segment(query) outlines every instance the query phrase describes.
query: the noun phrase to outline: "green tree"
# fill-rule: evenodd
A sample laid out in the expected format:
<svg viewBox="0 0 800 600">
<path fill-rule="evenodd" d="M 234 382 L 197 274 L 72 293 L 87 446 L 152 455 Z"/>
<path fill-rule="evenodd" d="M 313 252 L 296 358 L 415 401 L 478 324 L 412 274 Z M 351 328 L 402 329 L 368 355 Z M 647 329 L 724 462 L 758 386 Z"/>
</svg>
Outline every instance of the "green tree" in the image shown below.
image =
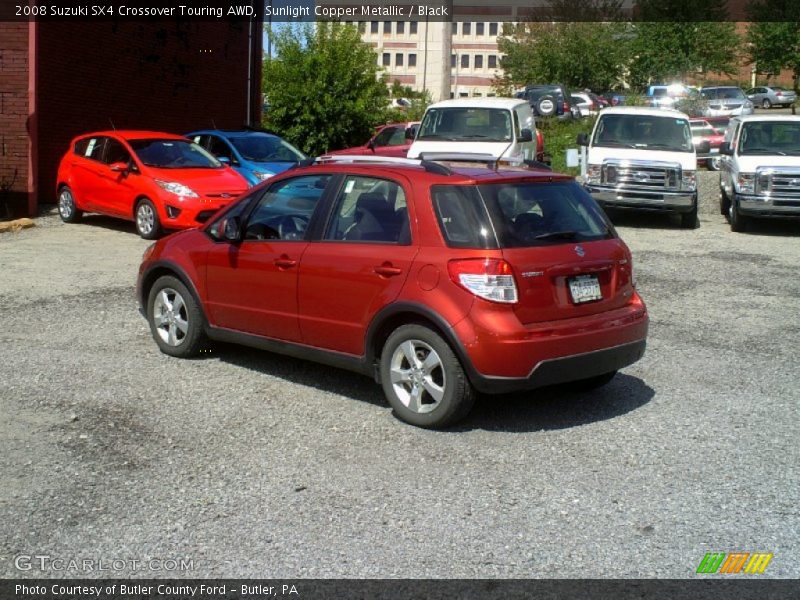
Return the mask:
<svg viewBox="0 0 800 600">
<path fill-rule="evenodd" d="M 794 90 L 798 91 L 798 78 L 800 78 L 800 3 L 794 1 L 786 2 L 778 0 L 765 0 L 748 4 L 748 13 L 752 21 L 747 29 L 748 53 L 749 59 L 756 64 L 758 71 L 764 73 L 777 73 L 784 69 L 792 70 L 794 77 Z"/>
<path fill-rule="evenodd" d="M 726 0 L 639 0 L 635 8 L 636 20 L 632 26 L 631 60 L 629 70 L 629 82 L 635 87 L 643 87 L 649 84 L 683 78 L 701 72 L 716 72 L 733 75 L 737 62 L 737 53 L 742 44 L 736 32 L 735 24 L 724 19 L 728 17 Z"/>
<path fill-rule="evenodd" d="M 310 154 L 317 155 L 329 150 L 360 144 L 371 135 L 376 125 L 385 122 L 389 100 L 389 94 L 373 48 L 362 41 L 356 27 L 337 23 L 318 22 L 315 27 L 309 24 L 283 28 L 273 39 L 275 58 L 265 61 L 263 72 L 263 90 L 270 106 L 265 118 L 265 124 L 280 133 L 290 141 Z"/>
<path fill-rule="evenodd" d="M 498 41 L 499 50 L 505 55 L 502 60 L 503 76 L 493 82 L 497 92 L 508 95 L 517 87 L 532 83 L 560 83 L 575 89 L 585 88 L 600 91 L 617 87 L 623 78 L 628 55 L 628 41 L 627 24 L 615 23 L 574 22 L 546 22 L 522 23 L 507 26 Z"/>
</svg>

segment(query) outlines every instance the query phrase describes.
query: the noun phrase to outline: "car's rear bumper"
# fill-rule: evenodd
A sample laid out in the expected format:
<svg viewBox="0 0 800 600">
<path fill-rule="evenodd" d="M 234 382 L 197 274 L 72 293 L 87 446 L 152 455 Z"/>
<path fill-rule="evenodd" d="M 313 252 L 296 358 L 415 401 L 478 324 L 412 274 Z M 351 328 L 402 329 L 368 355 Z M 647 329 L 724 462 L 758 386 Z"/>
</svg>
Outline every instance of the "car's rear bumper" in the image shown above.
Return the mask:
<svg viewBox="0 0 800 600">
<path fill-rule="evenodd" d="M 795 197 L 786 197 L 774 198 L 750 195 L 735 194 L 735 197 L 740 213 L 751 216 L 764 217 L 775 217 L 800 218 L 800 194 Z"/>
<path fill-rule="evenodd" d="M 595 200 L 602 205 L 617 208 L 629 208 L 675 212 L 690 212 L 697 204 L 697 192 L 683 191 L 679 192 L 621 189 L 592 185 L 585 185 L 586 189 Z"/>
<path fill-rule="evenodd" d="M 521 325 L 512 312 L 506 320 L 499 320 L 496 312 L 485 325 L 479 317 L 465 319 L 453 328 L 462 345 L 466 358 L 468 375 L 475 388 L 484 393 L 499 393 L 534 388 L 592 377 L 620 369 L 639 360 L 644 352 L 648 326 L 646 306 L 636 294 L 631 303 L 622 308 L 587 316 L 550 322 Z"/>
</svg>

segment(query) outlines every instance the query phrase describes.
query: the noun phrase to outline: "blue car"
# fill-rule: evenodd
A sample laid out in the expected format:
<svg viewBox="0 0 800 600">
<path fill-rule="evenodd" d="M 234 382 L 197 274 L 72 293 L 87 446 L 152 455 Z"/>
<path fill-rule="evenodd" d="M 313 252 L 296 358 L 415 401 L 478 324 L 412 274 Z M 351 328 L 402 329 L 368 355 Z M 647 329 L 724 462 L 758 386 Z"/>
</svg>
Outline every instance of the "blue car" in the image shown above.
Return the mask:
<svg viewBox="0 0 800 600">
<path fill-rule="evenodd" d="M 290 168 L 308 157 L 280 137 L 264 131 L 247 129 L 234 131 L 226 130 L 202 130 L 189 133 L 185 135 L 222 161 L 226 162 L 246 179 L 248 183 L 252 186 Z"/>
</svg>

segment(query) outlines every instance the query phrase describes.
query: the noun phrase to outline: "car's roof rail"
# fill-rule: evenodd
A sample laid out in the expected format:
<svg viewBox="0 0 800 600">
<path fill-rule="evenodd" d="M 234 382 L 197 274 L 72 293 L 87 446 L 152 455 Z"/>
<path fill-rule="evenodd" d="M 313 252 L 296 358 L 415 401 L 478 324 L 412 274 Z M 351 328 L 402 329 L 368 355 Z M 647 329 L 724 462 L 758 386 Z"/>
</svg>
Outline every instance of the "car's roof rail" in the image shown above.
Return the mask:
<svg viewBox="0 0 800 600">
<path fill-rule="evenodd" d="M 364 155 L 322 155 L 314 159 L 309 159 L 311 164 L 319 164 L 335 162 L 338 163 L 367 163 L 390 164 L 414 166 L 422 166 L 426 171 L 442 175 L 451 175 L 452 171 L 443 165 L 426 160 L 422 160 L 397 157 L 376 156 Z M 297 166 L 310 166 L 302 163 L 307 161 L 302 161 Z"/>
</svg>

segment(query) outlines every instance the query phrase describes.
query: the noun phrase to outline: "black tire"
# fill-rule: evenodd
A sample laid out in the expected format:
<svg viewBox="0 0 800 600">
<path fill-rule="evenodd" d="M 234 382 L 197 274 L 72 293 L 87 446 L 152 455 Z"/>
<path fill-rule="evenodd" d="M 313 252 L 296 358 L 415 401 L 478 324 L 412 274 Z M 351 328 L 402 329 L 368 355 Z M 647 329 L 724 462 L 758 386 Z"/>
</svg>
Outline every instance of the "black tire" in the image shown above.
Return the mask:
<svg viewBox="0 0 800 600">
<path fill-rule="evenodd" d="M 719 169 L 719 159 L 717 158 L 708 158 L 706 162 L 706 166 L 708 171 L 712 171 L 712 172 L 720 170 Z"/>
<path fill-rule="evenodd" d="M 567 383 L 566 386 L 569 390 L 577 392 L 589 392 L 606 385 L 616 376 L 617 372 L 616 370 L 600 375 Z"/>
<path fill-rule="evenodd" d="M 555 115 L 557 111 L 557 105 L 556 100 L 553 96 L 547 95 L 539 98 L 536 102 L 536 111 L 540 116 L 547 117 Z"/>
<path fill-rule="evenodd" d="M 738 205 L 734 199 L 730 204 L 728 215 L 731 231 L 736 232 L 745 232 L 748 226 L 749 220 L 746 216 L 742 215 L 739 210 Z"/>
<path fill-rule="evenodd" d="M 153 285 L 148 295 L 147 310 L 147 317 L 153 337 L 162 352 L 171 356 L 182 358 L 189 358 L 197 356 L 207 345 L 207 339 L 204 330 L 205 323 L 203 314 L 195 298 L 184 284 L 174 276 L 169 275 L 160 277 Z M 161 297 L 162 291 L 166 296 L 170 305 L 175 308 L 176 300 L 173 292 L 181 296 L 181 306 L 174 311 L 170 309 L 170 315 L 161 309 L 167 304 Z M 186 331 L 182 330 L 177 322 L 178 317 L 186 323 Z M 175 332 L 175 344 L 170 342 L 171 337 L 170 328 Z"/>
<path fill-rule="evenodd" d="M 70 223 L 74 223 L 80 221 L 84 212 L 77 208 L 74 198 L 74 194 L 69 186 L 64 185 L 59 189 L 58 200 L 58 206 L 59 214 L 63 222 Z"/>
<path fill-rule="evenodd" d="M 152 240 L 157 239 L 163 235 L 163 230 L 158 213 L 153 203 L 148 198 L 143 198 L 137 202 L 134 212 L 134 220 L 137 233 L 144 239 Z"/>
<path fill-rule="evenodd" d="M 680 223 L 682 228 L 689 229 L 693 229 L 697 227 L 698 223 L 698 211 L 697 200 L 695 197 L 695 204 L 690 212 L 680 214 Z"/>
<path fill-rule="evenodd" d="M 764 98 L 762 102 L 762 108 L 767 110 L 771 108 L 772 105 L 770 100 L 766 98 Z"/>
<path fill-rule="evenodd" d="M 388 338 L 382 349 L 380 364 L 380 378 L 385 395 L 396 416 L 407 423 L 425 428 L 442 428 L 463 419 L 471 410 L 476 398 L 476 394 L 459 360 L 447 342 L 432 329 L 417 323 L 398 327 Z M 418 372 L 417 388 L 413 385 L 414 369 L 402 347 L 413 350 L 415 364 L 424 366 Z M 424 381 L 426 377 L 443 391 L 438 402 L 427 390 Z M 432 364 L 438 359 L 438 366 L 425 376 L 424 364 L 430 356 Z M 397 373 L 408 373 L 408 380 L 392 382 L 392 369 Z M 414 408 L 414 388 L 419 390 L 418 410 Z M 402 390 L 404 397 L 399 396 L 396 387 Z M 436 353 L 432 358 L 429 349 Z"/>
<path fill-rule="evenodd" d="M 727 194 L 722 186 L 720 186 L 720 213 L 727 218 L 729 214 L 730 200 Z"/>
</svg>

